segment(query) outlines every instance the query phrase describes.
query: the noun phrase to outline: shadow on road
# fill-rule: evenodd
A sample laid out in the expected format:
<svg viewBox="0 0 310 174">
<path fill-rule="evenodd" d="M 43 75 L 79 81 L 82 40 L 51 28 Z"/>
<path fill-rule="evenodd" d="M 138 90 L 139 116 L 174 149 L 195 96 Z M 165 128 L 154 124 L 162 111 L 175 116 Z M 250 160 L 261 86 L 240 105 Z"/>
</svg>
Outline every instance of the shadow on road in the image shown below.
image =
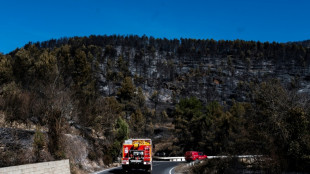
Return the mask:
<svg viewBox="0 0 310 174">
<path fill-rule="evenodd" d="M 134 170 L 126 172 L 121 169 L 112 169 L 114 170 L 110 170 L 109 173 L 118 174 L 145 174 L 148 173 L 143 170 Z"/>
</svg>

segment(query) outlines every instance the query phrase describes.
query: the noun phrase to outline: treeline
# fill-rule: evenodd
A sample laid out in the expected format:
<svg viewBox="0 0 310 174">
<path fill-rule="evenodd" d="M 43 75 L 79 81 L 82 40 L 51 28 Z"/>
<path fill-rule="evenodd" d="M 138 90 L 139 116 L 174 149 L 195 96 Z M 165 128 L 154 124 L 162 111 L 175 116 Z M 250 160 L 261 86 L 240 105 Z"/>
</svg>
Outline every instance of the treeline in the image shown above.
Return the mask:
<svg viewBox="0 0 310 174">
<path fill-rule="evenodd" d="M 303 46 L 303 47 L 310 48 L 310 40 L 306 40 L 297 42 L 294 43 L 299 44 Z"/>
<path fill-rule="evenodd" d="M 118 46 L 133 48 L 138 51 L 147 52 L 154 50 L 170 53 L 180 58 L 186 56 L 198 59 L 203 56 L 206 57 L 222 57 L 231 56 L 235 58 L 268 59 L 287 61 L 294 59 L 302 63 L 306 61 L 308 63 L 310 56 L 310 52 L 307 48 L 307 42 L 295 43 L 297 42 L 289 43 L 265 42 L 237 40 L 218 40 L 218 41 L 211 39 L 189 39 L 185 38 L 177 39 L 155 38 L 151 36 L 149 37 L 144 35 L 140 37 L 136 35 L 129 35 L 125 36 L 121 35 L 100 36 L 92 35 L 88 37 L 79 37 L 55 39 L 43 42 L 33 43 L 39 48 L 48 48 L 53 49 L 67 44 L 73 47 L 77 47 L 94 45 L 104 47 L 107 45 Z"/>
</svg>

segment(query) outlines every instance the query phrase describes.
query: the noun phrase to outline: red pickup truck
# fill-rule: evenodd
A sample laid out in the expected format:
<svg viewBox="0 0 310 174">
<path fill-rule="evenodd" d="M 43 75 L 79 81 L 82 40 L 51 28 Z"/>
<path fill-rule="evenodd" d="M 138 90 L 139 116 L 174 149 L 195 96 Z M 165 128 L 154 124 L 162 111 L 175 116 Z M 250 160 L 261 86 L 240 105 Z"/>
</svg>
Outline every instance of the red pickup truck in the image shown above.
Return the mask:
<svg viewBox="0 0 310 174">
<path fill-rule="evenodd" d="M 207 155 L 205 155 L 201 152 L 193 151 L 187 151 L 185 154 L 185 159 L 187 162 L 192 161 L 198 160 L 202 160 L 207 158 Z"/>
</svg>

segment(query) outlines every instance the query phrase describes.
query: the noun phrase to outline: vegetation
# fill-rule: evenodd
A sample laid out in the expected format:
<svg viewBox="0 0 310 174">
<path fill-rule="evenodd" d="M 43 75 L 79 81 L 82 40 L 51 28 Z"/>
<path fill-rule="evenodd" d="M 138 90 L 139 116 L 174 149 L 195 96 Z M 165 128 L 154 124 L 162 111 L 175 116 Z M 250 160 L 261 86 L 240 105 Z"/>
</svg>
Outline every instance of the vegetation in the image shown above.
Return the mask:
<svg viewBox="0 0 310 174">
<path fill-rule="evenodd" d="M 197 173 L 201 174 L 216 173 L 229 174 L 250 173 L 281 173 L 281 170 L 271 161 L 267 159 L 265 159 L 262 161 L 258 160 L 254 160 L 254 161 L 250 163 L 248 162 L 243 162 L 238 159 L 239 158 L 227 157 L 229 158 L 219 159 L 215 159 L 204 161 L 203 163 L 193 166 L 189 171 L 189 173 Z"/>
<path fill-rule="evenodd" d="M 45 145 L 44 135 L 38 128 L 35 133 L 33 143 L 33 147 L 36 158 L 37 161 L 41 161 L 43 159 L 39 159 L 41 158 L 40 153 L 41 149 L 42 151 Z"/>
<path fill-rule="evenodd" d="M 44 160 L 39 158 L 41 147 L 46 145 L 49 152 L 55 159 L 65 158 L 63 135 L 69 132 L 70 127 L 74 126 L 78 128 L 81 136 L 85 137 L 94 149 L 100 149 L 96 154 L 92 149 L 88 155 L 91 160 L 103 159 L 106 164 L 114 161 L 119 155 L 122 142 L 129 137 L 153 137 L 155 124 L 163 125 L 171 121 L 175 127 L 173 145 L 175 149 L 171 155 L 183 155 L 186 150 L 199 150 L 209 155 L 228 154 L 262 154 L 271 158 L 278 170 L 275 172 L 288 171 L 310 171 L 310 115 L 308 94 L 298 92 L 301 85 L 300 81 L 307 78 L 308 67 L 310 63 L 310 49 L 296 43 L 276 43 L 235 40 L 231 41 L 200 40 L 192 39 L 169 40 L 143 36 L 112 36 L 73 37 L 28 44 L 5 55 L 0 54 L 0 110 L 3 114 L 7 123 L 20 123 L 41 126 L 47 129 L 48 142 L 43 142 L 41 132 L 36 132 L 33 146 L 37 149 L 37 161 Z M 284 74 L 292 74 L 288 82 Z"/>
<path fill-rule="evenodd" d="M 192 98 L 181 100 L 176 107 L 176 130 L 184 130 L 179 132 L 179 146 L 184 146 L 184 149 L 197 149 L 208 152 L 208 154 L 222 154 L 220 153 L 233 154 L 262 154 L 271 157 L 274 161 L 268 164 L 269 168 L 264 169 L 269 170 L 274 169 L 272 173 L 284 171 L 309 171 L 309 164 L 310 160 L 309 155 L 309 135 L 310 127 L 309 123 L 310 117 L 308 108 L 309 100 L 300 95 L 285 90 L 277 80 L 272 80 L 256 85 L 253 89 L 253 102 L 246 104 L 235 103 L 230 109 L 225 112 L 218 104 L 213 102 L 206 106 L 205 112 L 199 100 Z M 227 167 L 226 168 L 216 169 L 217 172 L 222 173 L 233 168 Z M 181 137 L 192 137 L 186 141 Z"/>
</svg>

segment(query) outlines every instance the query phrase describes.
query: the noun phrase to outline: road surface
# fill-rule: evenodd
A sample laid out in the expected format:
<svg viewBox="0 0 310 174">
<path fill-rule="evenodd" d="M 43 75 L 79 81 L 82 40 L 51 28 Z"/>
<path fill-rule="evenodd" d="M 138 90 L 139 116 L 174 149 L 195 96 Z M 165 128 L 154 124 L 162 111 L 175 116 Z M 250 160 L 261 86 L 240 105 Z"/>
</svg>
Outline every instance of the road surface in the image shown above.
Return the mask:
<svg viewBox="0 0 310 174">
<path fill-rule="evenodd" d="M 153 164 L 153 170 L 152 174 L 174 174 L 174 167 L 175 167 L 181 162 L 172 162 L 154 161 Z M 121 167 L 118 167 L 116 168 L 104 170 L 100 172 L 96 173 L 97 174 L 122 174 L 123 172 Z M 140 170 L 134 170 L 130 173 L 138 174 L 142 174 L 145 173 L 144 171 Z"/>
</svg>

